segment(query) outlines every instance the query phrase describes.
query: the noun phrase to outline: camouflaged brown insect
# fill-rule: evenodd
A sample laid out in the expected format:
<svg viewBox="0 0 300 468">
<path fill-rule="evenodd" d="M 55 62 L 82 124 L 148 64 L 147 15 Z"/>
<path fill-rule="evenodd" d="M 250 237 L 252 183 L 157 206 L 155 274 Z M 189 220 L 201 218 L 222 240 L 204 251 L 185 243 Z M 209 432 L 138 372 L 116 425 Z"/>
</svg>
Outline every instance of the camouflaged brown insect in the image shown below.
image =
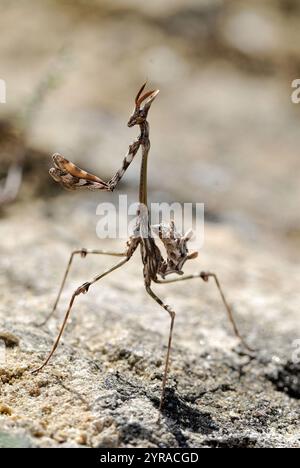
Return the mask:
<svg viewBox="0 0 300 468">
<path fill-rule="evenodd" d="M 177 232 L 173 220 L 168 226 L 162 225 L 151 226 L 150 216 L 147 201 L 147 170 L 148 156 L 150 148 L 148 114 L 150 107 L 160 91 L 155 90 L 144 93 L 146 82 L 138 92 L 135 101 L 135 109 L 128 123 L 128 127 L 139 126 L 140 132 L 138 138 L 130 145 L 121 167 L 110 181 L 105 182 L 100 178 L 81 169 L 57 153 L 53 157 L 54 167 L 50 171 L 50 175 L 65 188 L 69 190 L 87 189 L 92 190 L 113 191 L 120 181 L 140 148 L 142 153 L 139 196 L 139 206 L 137 216 L 138 221 L 133 235 L 128 241 L 125 251 L 118 253 L 99 250 L 91 250 L 83 249 L 72 252 L 59 292 L 52 311 L 42 325 L 53 315 L 58 305 L 63 290 L 75 255 L 85 257 L 89 254 L 107 255 L 123 258 L 114 267 L 96 277 L 92 280 L 81 285 L 73 294 L 58 336 L 49 355 L 40 367 L 32 372 L 39 372 L 47 365 L 54 353 L 59 343 L 75 301 L 77 297 L 88 292 L 90 287 L 103 278 L 127 263 L 139 246 L 144 270 L 144 283 L 147 293 L 170 315 L 170 328 L 159 409 L 162 410 L 168 374 L 175 316 L 175 311 L 161 300 L 152 289 L 152 283 L 158 284 L 165 284 L 199 278 L 206 282 L 212 277 L 218 289 L 236 335 L 249 350 L 251 350 L 242 338 L 235 323 L 231 309 L 225 297 L 216 273 L 202 272 L 187 276 L 183 275 L 183 268 L 186 261 L 197 258 L 197 252 L 189 252 L 187 244 L 191 237 L 190 232 L 183 236 Z M 166 254 L 165 259 L 156 241 L 154 234 L 158 237 L 164 247 Z M 177 275 L 175 278 L 165 279 L 170 275 Z"/>
</svg>

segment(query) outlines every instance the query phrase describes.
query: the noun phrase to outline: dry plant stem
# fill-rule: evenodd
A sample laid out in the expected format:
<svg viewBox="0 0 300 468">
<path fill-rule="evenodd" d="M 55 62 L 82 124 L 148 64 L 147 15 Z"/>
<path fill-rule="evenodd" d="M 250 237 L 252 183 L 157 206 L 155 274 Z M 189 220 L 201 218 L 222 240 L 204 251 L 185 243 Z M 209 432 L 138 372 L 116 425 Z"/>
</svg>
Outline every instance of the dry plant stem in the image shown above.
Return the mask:
<svg viewBox="0 0 300 468">
<path fill-rule="evenodd" d="M 17 198 L 20 188 L 22 181 L 23 171 L 22 164 L 12 164 L 9 169 L 5 180 L 2 189 L 0 187 L 0 205 L 8 204 L 13 202 Z"/>
<path fill-rule="evenodd" d="M 51 88 L 55 88 L 55 82 L 60 74 L 57 66 L 55 67 L 51 66 L 49 70 L 42 78 L 33 92 L 29 101 L 18 117 L 18 127 L 20 132 L 24 135 L 25 139 L 34 120 L 46 98 Z M 21 187 L 23 179 L 23 173 L 26 156 L 25 148 L 22 148 L 14 161 L 16 162 L 10 165 L 2 190 L 0 186 L 0 206 L 14 202 L 18 197 Z M 63 57 L 61 52 L 57 59 L 57 65 Z"/>
<path fill-rule="evenodd" d="M 129 258 L 127 258 L 116 265 L 102 274 L 97 276 L 90 282 L 85 283 L 77 289 L 73 294 L 68 308 L 63 322 L 58 335 L 53 346 L 53 347 L 48 356 L 40 367 L 31 372 L 36 373 L 42 370 L 49 362 L 51 358 L 55 352 L 57 348 L 65 328 L 72 309 L 76 298 L 82 294 L 86 294 L 89 290 L 90 286 L 91 286 L 98 281 L 107 276 L 114 271 L 121 267 L 128 262 Z"/>
<path fill-rule="evenodd" d="M 187 244 L 191 237 L 190 231 L 184 235 L 177 233 L 174 222 L 166 225 L 151 226 L 149 209 L 147 202 L 147 178 L 148 156 L 150 148 L 148 113 L 152 104 L 158 93 L 158 89 L 144 93 L 146 82 L 138 92 L 135 101 L 135 109 L 128 123 L 129 127 L 138 126 L 140 130 L 139 136 L 129 147 L 128 152 L 123 161 L 122 166 L 107 183 L 99 177 L 79 168 L 59 154 L 53 155 L 54 166 L 50 171 L 50 176 L 68 190 L 84 189 L 106 191 L 113 191 L 118 184 L 141 147 L 142 155 L 140 177 L 138 219 L 134 234 L 128 241 L 126 253 L 120 254 L 110 252 L 81 249 L 72 253 L 56 300 L 52 311 L 48 319 L 55 312 L 64 288 L 75 255 L 80 255 L 84 257 L 88 254 L 95 254 L 119 256 L 126 256 L 123 260 L 114 267 L 97 277 L 92 281 L 84 284 L 79 288 L 73 294 L 61 328 L 52 349 L 44 363 L 34 372 L 38 372 L 46 366 L 53 355 L 60 341 L 76 298 L 80 295 L 88 292 L 91 285 L 108 275 L 128 262 L 138 247 L 140 247 L 143 270 L 145 289 L 152 299 L 169 314 L 171 320 L 162 385 L 162 389 L 159 410 L 163 408 L 168 375 L 175 317 L 175 312 L 154 293 L 151 287 L 152 283 L 165 284 L 197 278 L 201 278 L 206 282 L 212 277 L 216 284 L 227 312 L 229 319 L 233 326 L 235 333 L 247 348 L 251 349 L 243 340 L 238 330 L 230 307 L 226 299 L 218 279 L 214 273 L 202 273 L 169 280 L 165 280 L 166 276 L 172 274 L 183 275 L 183 267 L 186 261 L 197 258 L 197 252 L 189 253 Z M 152 233 L 158 233 L 160 240 L 164 246 L 167 255 L 165 259 Z"/>
<path fill-rule="evenodd" d="M 59 292 L 55 302 L 52 310 L 45 320 L 38 325 L 40 327 L 44 326 L 50 319 L 55 313 L 66 283 L 75 256 L 80 255 L 83 259 L 88 255 L 102 255 L 107 256 L 122 257 L 126 256 L 126 252 L 120 253 L 110 252 L 102 250 L 97 250 L 79 249 L 81 250 L 76 250 L 71 253 L 69 261 L 59 290 Z"/>
</svg>

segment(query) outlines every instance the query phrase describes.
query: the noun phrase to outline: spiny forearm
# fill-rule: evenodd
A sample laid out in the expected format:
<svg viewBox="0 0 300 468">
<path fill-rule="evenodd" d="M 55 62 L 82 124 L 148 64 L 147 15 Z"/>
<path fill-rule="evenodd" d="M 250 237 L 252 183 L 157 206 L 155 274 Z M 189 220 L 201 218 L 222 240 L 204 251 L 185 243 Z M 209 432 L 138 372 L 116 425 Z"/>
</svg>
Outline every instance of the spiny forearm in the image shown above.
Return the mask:
<svg viewBox="0 0 300 468">
<path fill-rule="evenodd" d="M 132 162 L 141 145 L 140 138 L 139 138 L 133 142 L 129 147 L 128 153 L 126 155 L 123 161 L 122 166 L 108 183 L 108 185 L 111 191 L 113 191 L 119 183 L 128 168 Z"/>
</svg>

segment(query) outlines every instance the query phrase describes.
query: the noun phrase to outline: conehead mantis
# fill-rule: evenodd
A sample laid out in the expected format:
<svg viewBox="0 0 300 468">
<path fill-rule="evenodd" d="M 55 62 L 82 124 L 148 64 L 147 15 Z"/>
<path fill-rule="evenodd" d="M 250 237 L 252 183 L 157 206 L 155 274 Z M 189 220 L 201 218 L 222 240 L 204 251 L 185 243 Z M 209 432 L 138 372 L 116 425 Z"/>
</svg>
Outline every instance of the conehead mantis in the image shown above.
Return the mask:
<svg viewBox="0 0 300 468">
<path fill-rule="evenodd" d="M 77 288 L 72 296 L 61 327 L 59 333 L 49 354 L 41 366 L 33 372 L 39 372 L 48 364 L 60 341 L 76 299 L 82 294 L 86 294 L 92 286 L 103 278 L 125 265 L 132 257 L 136 250 L 140 248 L 141 258 L 143 265 L 144 286 L 146 291 L 153 300 L 169 314 L 170 320 L 170 328 L 162 383 L 162 387 L 159 410 L 162 410 L 165 394 L 170 360 L 170 356 L 175 318 L 175 311 L 160 298 L 153 290 L 152 284 L 160 285 L 195 279 L 200 279 L 207 282 L 212 278 L 217 288 L 234 331 L 245 347 L 251 350 L 240 335 L 230 306 L 226 299 L 217 275 L 210 272 L 202 272 L 186 276 L 182 273 L 185 262 L 197 258 L 197 252 L 189 252 L 187 244 L 191 237 L 190 234 L 182 235 L 177 232 L 173 221 L 168 225 L 162 225 L 151 226 L 150 216 L 147 198 L 147 166 L 150 147 L 148 113 L 153 102 L 160 90 L 145 91 L 146 82 L 140 89 L 135 99 L 135 108 L 128 122 L 129 127 L 138 126 L 140 131 L 139 135 L 135 141 L 130 145 L 121 167 L 111 179 L 107 182 L 96 176 L 85 171 L 58 154 L 53 155 L 54 167 L 49 171 L 52 178 L 66 189 L 71 190 L 85 189 L 111 192 L 115 189 L 133 160 L 140 148 L 142 154 L 140 178 L 138 218 L 134 234 L 128 241 L 125 251 L 119 253 L 100 250 L 91 250 L 83 249 L 72 252 L 67 267 L 59 292 L 52 311 L 43 324 L 53 315 L 57 307 L 72 265 L 73 260 L 76 255 L 86 256 L 92 254 L 120 257 L 119 262 L 113 267 Z M 154 234 L 155 232 L 164 246 L 166 253 L 165 259 L 155 239 Z M 170 279 L 165 279 L 170 275 L 178 275 Z"/>
</svg>

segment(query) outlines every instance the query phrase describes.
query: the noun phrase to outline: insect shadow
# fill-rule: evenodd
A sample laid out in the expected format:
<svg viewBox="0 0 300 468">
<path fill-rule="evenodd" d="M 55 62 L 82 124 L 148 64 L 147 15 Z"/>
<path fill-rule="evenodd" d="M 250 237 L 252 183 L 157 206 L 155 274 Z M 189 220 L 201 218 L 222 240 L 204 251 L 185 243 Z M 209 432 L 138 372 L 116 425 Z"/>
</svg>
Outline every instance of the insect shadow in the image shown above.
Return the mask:
<svg viewBox="0 0 300 468">
<path fill-rule="evenodd" d="M 176 388 L 166 388 L 163 410 L 161 414 L 161 424 L 166 426 L 167 431 L 171 433 L 175 438 L 180 447 L 189 447 L 189 441 L 188 436 L 184 434 L 184 430 L 208 436 L 219 429 L 209 413 L 201 412 L 195 405 L 185 401 L 176 391 Z M 105 381 L 105 386 L 115 392 L 115 398 L 110 398 L 108 404 L 109 409 L 114 413 L 118 413 L 119 405 L 127 401 L 142 397 L 148 399 L 155 409 L 159 409 L 160 403 L 160 398 L 152 391 L 132 379 L 126 379 L 117 372 L 113 375 L 110 375 Z M 153 431 L 139 422 L 122 422 L 120 429 L 122 441 L 126 443 L 139 439 L 144 440 L 146 439 L 160 446 L 164 446 L 157 434 L 157 429 Z"/>
</svg>

